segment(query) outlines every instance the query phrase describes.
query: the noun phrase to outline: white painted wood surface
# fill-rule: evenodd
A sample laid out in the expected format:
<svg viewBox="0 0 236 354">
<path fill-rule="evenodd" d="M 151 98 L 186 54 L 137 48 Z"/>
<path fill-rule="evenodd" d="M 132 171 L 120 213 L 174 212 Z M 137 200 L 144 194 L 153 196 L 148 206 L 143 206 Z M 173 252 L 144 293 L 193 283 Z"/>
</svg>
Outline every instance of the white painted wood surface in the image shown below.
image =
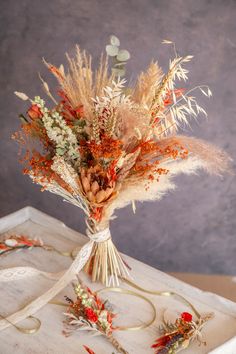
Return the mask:
<svg viewBox="0 0 236 354">
<path fill-rule="evenodd" d="M 132 275 L 135 282 L 148 289 L 163 290 L 171 290 L 181 294 L 191 301 L 201 313 L 214 312 L 215 316 L 206 326 L 203 331 L 203 338 L 207 340 L 207 346 L 200 346 L 196 343 L 182 353 L 201 354 L 205 353 L 218 354 L 236 354 L 236 304 L 214 294 L 206 293 L 127 256 L 123 256 L 132 268 Z M 35 315 L 43 322 L 39 332 L 33 335 L 27 335 L 19 333 L 12 327 L 0 332 L 0 354 L 32 354 L 36 353 L 51 354 L 86 354 L 81 345 L 88 345 L 98 354 L 111 354 L 114 350 L 111 344 L 106 342 L 103 337 L 95 337 L 83 332 L 78 332 L 66 339 L 62 334 L 63 307 L 48 304 Z M 23 233 L 31 237 L 41 237 L 45 244 L 52 245 L 62 251 L 69 251 L 86 242 L 86 237 L 67 227 L 61 222 L 31 207 L 27 207 L 0 220 L 0 237 L 14 233 Z M 135 332 L 118 332 L 114 334 L 130 354 L 150 354 L 154 352 L 150 347 L 158 336 L 158 330 L 163 312 L 168 308 L 166 315 L 171 316 L 177 311 L 191 311 L 184 305 L 173 299 L 147 295 L 157 307 L 157 318 L 156 323 L 147 329 Z M 0 292 L 0 314 L 6 316 L 20 308 L 48 289 L 54 282 L 42 276 L 35 276 L 28 279 L 2 284 Z M 53 252 L 49 252 L 39 249 L 33 249 L 10 254 L 0 258 L 0 268 L 6 268 L 18 266 L 32 266 L 48 272 L 58 272 L 66 269 L 71 264 L 71 259 Z M 116 324 L 129 325 L 135 325 L 149 319 L 151 315 L 149 306 L 141 300 L 125 295 L 106 293 L 102 296 L 108 298 L 113 305 L 115 312 L 120 313 Z M 63 301 L 64 295 L 73 296 L 73 291 L 69 285 L 56 299 Z M 102 287 L 98 284 L 91 284 L 89 279 L 82 273 L 81 278 L 94 290 Z M 127 289 L 128 285 L 122 284 Z"/>
</svg>

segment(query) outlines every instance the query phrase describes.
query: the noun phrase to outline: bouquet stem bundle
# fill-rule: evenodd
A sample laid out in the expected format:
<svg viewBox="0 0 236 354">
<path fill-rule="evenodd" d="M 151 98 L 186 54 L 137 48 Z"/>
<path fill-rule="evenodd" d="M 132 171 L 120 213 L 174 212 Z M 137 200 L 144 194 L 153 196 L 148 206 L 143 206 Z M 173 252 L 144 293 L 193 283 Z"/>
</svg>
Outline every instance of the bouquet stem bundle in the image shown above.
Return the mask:
<svg viewBox="0 0 236 354">
<path fill-rule="evenodd" d="M 100 242 L 95 242 L 88 262 L 87 263 L 84 268 L 85 272 L 89 274 L 93 282 L 100 282 L 108 286 L 112 285 L 119 284 L 119 277 L 125 277 L 130 276 L 126 266 L 121 257 L 111 238 L 106 241 Z"/>
</svg>

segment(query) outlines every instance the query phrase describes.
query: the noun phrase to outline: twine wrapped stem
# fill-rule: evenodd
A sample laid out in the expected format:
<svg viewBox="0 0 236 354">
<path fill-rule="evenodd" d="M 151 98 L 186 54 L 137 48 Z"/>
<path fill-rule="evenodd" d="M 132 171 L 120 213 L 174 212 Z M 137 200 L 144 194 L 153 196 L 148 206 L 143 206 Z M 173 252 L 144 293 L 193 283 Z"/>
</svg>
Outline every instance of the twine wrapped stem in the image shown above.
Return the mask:
<svg viewBox="0 0 236 354">
<path fill-rule="evenodd" d="M 125 264 L 122 258 L 114 244 L 111 238 L 110 230 L 108 225 L 100 231 L 91 227 L 91 223 L 88 219 L 87 224 L 88 227 L 87 232 L 88 237 L 94 242 L 91 254 L 88 261 L 84 267 L 84 271 L 90 275 L 93 282 L 100 282 L 108 286 L 112 285 L 113 286 L 119 285 L 119 277 L 129 277 L 129 273 Z"/>
</svg>

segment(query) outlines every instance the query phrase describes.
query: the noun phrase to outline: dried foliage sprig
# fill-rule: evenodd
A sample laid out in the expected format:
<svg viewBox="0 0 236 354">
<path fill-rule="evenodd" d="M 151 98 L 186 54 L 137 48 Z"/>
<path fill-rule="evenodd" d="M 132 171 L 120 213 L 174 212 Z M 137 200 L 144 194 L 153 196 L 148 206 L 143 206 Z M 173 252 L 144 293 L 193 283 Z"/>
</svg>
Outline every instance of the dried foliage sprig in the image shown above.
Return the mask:
<svg viewBox="0 0 236 354">
<path fill-rule="evenodd" d="M 120 41 L 116 36 L 112 35 L 111 37 L 110 35 L 110 42 L 106 47 L 106 49 L 107 55 L 111 57 L 113 61 L 112 72 L 114 76 L 121 77 L 125 75 L 125 67 L 127 63 L 127 62 L 130 58 L 130 53 L 125 49 L 120 49 Z"/>
<path fill-rule="evenodd" d="M 151 346 L 155 350 L 155 354 L 175 354 L 180 351 L 184 349 L 188 348 L 191 343 L 196 340 L 201 344 L 206 345 L 206 342 L 202 340 L 202 334 L 201 332 L 206 322 L 212 318 L 214 314 L 208 314 L 199 318 L 194 322 L 193 317 L 189 312 L 183 312 L 179 318 L 177 318 L 174 324 L 170 323 L 164 323 L 160 328 L 160 332 L 162 336 L 156 340 L 156 342 Z"/>
</svg>

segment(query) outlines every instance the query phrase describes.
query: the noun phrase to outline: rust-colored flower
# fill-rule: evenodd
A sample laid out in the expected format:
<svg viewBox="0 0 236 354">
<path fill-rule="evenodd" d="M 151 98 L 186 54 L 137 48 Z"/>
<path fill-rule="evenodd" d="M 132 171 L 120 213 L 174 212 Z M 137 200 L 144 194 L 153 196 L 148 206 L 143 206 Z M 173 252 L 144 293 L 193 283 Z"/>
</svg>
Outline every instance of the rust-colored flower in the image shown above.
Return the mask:
<svg viewBox="0 0 236 354">
<path fill-rule="evenodd" d="M 191 322 L 192 320 L 192 315 L 191 314 L 187 312 L 183 312 L 181 315 L 181 319 L 186 322 Z"/>
<path fill-rule="evenodd" d="M 76 115 L 79 117 L 83 116 L 84 112 L 84 108 L 83 105 L 80 105 L 76 107 L 74 111 L 75 111 Z"/>
<path fill-rule="evenodd" d="M 42 113 L 39 107 L 35 104 L 31 106 L 27 112 L 28 115 L 32 120 L 37 119 L 42 117 Z"/>
<path fill-rule="evenodd" d="M 99 143 L 99 144 L 94 141 L 90 141 L 88 145 L 88 147 L 92 154 L 94 158 L 110 158 L 114 159 L 119 158 L 122 154 L 122 141 L 121 141 L 117 139 L 116 140 L 108 136 L 104 135 L 101 138 L 101 143 Z"/>
<path fill-rule="evenodd" d="M 98 321 L 98 317 L 97 315 L 92 308 L 87 307 L 86 309 L 85 307 L 85 313 L 88 320 L 95 323 Z"/>
<path fill-rule="evenodd" d="M 166 93 L 166 96 L 163 102 L 165 107 L 166 106 L 171 105 L 173 102 L 173 92 L 176 98 L 177 98 L 181 97 L 184 93 L 185 89 L 181 88 L 180 89 L 170 90 Z"/>
<path fill-rule="evenodd" d="M 93 207 L 90 215 L 90 217 L 93 219 L 97 221 L 100 221 L 102 217 L 103 207 L 95 207 L 94 209 Z"/>
</svg>

